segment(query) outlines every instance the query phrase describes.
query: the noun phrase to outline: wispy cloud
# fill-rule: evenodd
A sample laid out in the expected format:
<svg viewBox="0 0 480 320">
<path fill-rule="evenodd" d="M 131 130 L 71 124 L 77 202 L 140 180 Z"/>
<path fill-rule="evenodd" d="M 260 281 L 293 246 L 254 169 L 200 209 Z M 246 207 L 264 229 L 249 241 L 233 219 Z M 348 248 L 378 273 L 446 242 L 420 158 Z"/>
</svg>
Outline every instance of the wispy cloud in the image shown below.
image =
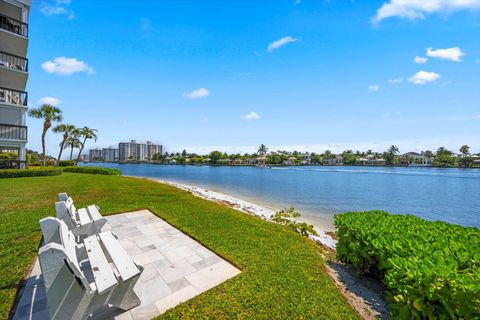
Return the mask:
<svg viewBox="0 0 480 320">
<path fill-rule="evenodd" d="M 428 62 L 428 58 L 417 56 L 414 58 L 414 62 L 418 64 L 424 64 Z"/>
<path fill-rule="evenodd" d="M 149 36 L 151 32 L 152 28 L 152 22 L 150 19 L 143 17 L 140 20 L 140 28 L 144 36 Z"/>
<path fill-rule="evenodd" d="M 410 20 L 419 19 L 423 19 L 426 15 L 436 13 L 451 13 L 456 11 L 469 10 L 476 10 L 480 9 L 480 0 L 389 0 L 380 7 L 372 21 L 373 23 L 377 23 L 385 19 L 393 17 L 405 18 Z"/>
<path fill-rule="evenodd" d="M 189 93 L 184 94 L 184 97 L 186 97 L 190 99 L 199 99 L 207 97 L 210 95 L 210 91 L 205 88 L 201 88 L 194 90 Z"/>
<path fill-rule="evenodd" d="M 419 71 L 411 77 L 408 80 L 413 83 L 416 84 L 422 85 L 431 82 L 433 82 L 440 78 L 440 76 L 438 73 L 432 72 L 423 71 Z"/>
<path fill-rule="evenodd" d="M 61 75 L 69 75 L 80 72 L 85 72 L 89 74 L 94 74 L 95 70 L 90 66 L 86 62 L 78 60 L 75 58 L 57 57 L 52 61 L 48 61 L 44 62 L 41 66 L 43 70 L 49 73 L 53 73 Z"/>
<path fill-rule="evenodd" d="M 248 121 L 257 120 L 261 118 L 259 114 L 253 111 L 252 111 L 247 114 L 241 117 L 243 118 L 243 119 Z"/>
<path fill-rule="evenodd" d="M 61 15 L 65 16 L 69 19 L 71 19 L 75 18 L 75 12 L 69 8 L 67 7 L 71 4 L 71 0 L 58 0 L 54 1 L 50 1 L 44 2 L 40 5 L 40 12 L 47 16 L 57 16 Z"/>
<path fill-rule="evenodd" d="M 272 42 L 268 45 L 267 50 L 268 52 L 272 52 L 277 49 L 289 43 L 295 42 L 299 41 L 299 40 L 290 36 L 287 36 Z"/>
<path fill-rule="evenodd" d="M 58 106 L 62 101 L 56 98 L 52 97 L 42 97 L 36 102 L 40 105 L 47 104 L 55 106 Z"/>
<path fill-rule="evenodd" d="M 394 78 L 396 79 L 392 79 L 388 80 L 388 83 L 391 84 L 401 84 L 399 83 L 403 82 L 403 78 Z"/>
<path fill-rule="evenodd" d="M 457 46 L 457 47 L 448 48 L 444 49 L 439 49 L 427 48 L 427 56 L 444 60 L 447 60 L 457 62 L 461 62 L 461 57 L 465 55 L 461 48 Z"/>
<path fill-rule="evenodd" d="M 372 92 L 378 92 L 380 89 L 380 85 L 376 84 L 368 86 L 368 90 Z"/>
</svg>

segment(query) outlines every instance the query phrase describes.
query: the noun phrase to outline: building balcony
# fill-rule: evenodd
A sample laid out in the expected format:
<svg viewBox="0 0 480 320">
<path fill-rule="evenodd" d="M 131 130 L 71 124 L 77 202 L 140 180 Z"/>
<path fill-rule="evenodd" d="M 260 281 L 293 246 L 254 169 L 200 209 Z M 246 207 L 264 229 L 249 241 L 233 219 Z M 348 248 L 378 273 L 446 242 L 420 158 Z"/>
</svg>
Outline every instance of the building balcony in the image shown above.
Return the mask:
<svg viewBox="0 0 480 320">
<path fill-rule="evenodd" d="M 25 89 L 28 77 L 28 59 L 15 55 L 6 52 L 0 51 L 0 87 L 14 88 L 23 90 Z"/>
<path fill-rule="evenodd" d="M 28 96 L 27 92 L 1 87 L 0 88 L 0 103 L 1 103 L 20 106 L 25 107 L 27 107 L 28 100 Z"/>
<path fill-rule="evenodd" d="M 17 56 L 25 57 L 27 52 L 28 40 L 27 36 L 28 26 L 27 24 L 13 18 L 0 14 L 0 51 L 4 51 Z"/>
<path fill-rule="evenodd" d="M 0 140 L 6 140 L 23 141 L 27 142 L 27 126 L 14 125 L 8 124 L 4 124 L 0 123 Z"/>
<path fill-rule="evenodd" d="M 2 29 L 15 34 L 22 36 L 26 38 L 28 37 L 28 24 L 14 18 L 6 16 L 7 15 L 0 14 L 0 29 Z"/>
</svg>

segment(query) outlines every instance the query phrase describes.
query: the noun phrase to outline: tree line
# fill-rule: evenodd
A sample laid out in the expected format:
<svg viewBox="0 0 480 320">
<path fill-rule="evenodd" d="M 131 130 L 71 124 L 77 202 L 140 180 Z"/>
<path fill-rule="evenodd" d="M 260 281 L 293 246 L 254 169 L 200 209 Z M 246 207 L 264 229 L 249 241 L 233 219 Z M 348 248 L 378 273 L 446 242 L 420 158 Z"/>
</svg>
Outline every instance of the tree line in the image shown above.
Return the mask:
<svg viewBox="0 0 480 320">
<path fill-rule="evenodd" d="M 200 155 L 195 153 L 190 153 L 186 151 L 153 155 L 153 161 L 163 163 L 192 164 L 237 164 L 241 165 L 263 163 L 270 165 L 278 165 L 287 164 L 291 165 L 310 164 L 315 164 L 319 165 L 326 164 L 358 165 L 364 163 L 359 160 L 364 159 L 370 159 L 374 163 L 378 165 L 399 166 L 428 163 L 426 164 L 439 167 L 474 167 L 476 157 L 480 159 L 480 155 L 475 155 L 470 153 L 470 147 L 467 145 L 460 146 L 458 155 L 444 147 L 440 147 L 434 152 L 430 150 L 422 151 L 415 155 L 408 154 L 400 155 L 400 151 L 398 147 L 393 145 L 383 152 L 375 152 L 371 150 L 361 151 L 346 150 L 336 154 L 329 150 L 321 153 L 278 150 L 270 152 L 266 145 L 262 144 L 255 153 L 227 153 L 216 150 L 204 155 Z"/>
</svg>

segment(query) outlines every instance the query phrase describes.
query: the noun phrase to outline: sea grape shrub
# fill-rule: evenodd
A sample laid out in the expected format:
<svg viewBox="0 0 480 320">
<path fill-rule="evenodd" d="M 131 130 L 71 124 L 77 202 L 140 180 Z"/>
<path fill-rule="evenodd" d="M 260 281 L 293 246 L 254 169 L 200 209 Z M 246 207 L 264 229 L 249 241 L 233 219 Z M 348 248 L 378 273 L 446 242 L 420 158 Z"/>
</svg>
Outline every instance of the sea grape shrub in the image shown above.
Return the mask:
<svg viewBox="0 0 480 320">
<path fill-rule="evenodd" d="M 63 167 L 63 172 L 79 173 L 88 174 L 110 175 L 114 175 L 118 176 L 121 175 L 121 171 L 119 169 L 111 168 L 94 167 L 88 166 L 75 166 L 71 167 Z"/>
<path fill-rule="evenodd" d="M 294 220 L 302 215 L 293 208 L 294 207 L 290 207 L 281 210 L 277 212 L 271 216 L 272 221 L 285 226 L 294 231 L 302 235 L 307 237 L 311 234 L 314 235 L 318 235 L 313 226 L 308 224 L 304 222 L 299 222 Z"/>
<path fill-rule="evenodd" d="M 387 289 L 387 297 L 392 317 L 400 319 L 480 319 L 480 228 L 467 228 L 438 221 L 433 223 L 411 215 L 392 215 L 382 211 L 371 211 L 369 212 L 352 212 L 336 215 L 334 221 L 339 239 L 337 246 L 337 258 L 366 272 L 380 275 Z"/>
<path fill-rule="evenodd" d="M 75 161 L 73 160 L 60 160 L 58 164 L 59 168 L 60 167 L 75 166 Z"/>
</svg>

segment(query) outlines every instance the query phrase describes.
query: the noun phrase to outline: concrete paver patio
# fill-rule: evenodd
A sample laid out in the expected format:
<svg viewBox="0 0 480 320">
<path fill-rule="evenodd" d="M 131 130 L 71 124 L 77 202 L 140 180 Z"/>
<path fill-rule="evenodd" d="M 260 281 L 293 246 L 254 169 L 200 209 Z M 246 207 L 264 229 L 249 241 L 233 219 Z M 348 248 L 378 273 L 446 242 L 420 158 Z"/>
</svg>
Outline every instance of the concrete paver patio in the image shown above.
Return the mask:
<svg viewBox="0 0 480 320">
<path fill-rule="evenodd" d="M 150 319 L 161 314 L 167 310 L 239 274 L 239 270 L 208 249 L 170 225 L 147 210 L 119 214 L 106 217 L 108 222 L 102 231 L 111 230 L 116 234 L 122 247 L 138 262 L 144 266 L 144 270 L 134 289 L 141 301 L 141 305 L 127 312 L 121 310 L 109 308 L 95 315 L 94 319 Z M 13 319 L 17 320 L 32 319 L 49 319 L 47 307 L 45 290 L 38 261 L 37 259 L 15 311 Z"/>
</svg>

